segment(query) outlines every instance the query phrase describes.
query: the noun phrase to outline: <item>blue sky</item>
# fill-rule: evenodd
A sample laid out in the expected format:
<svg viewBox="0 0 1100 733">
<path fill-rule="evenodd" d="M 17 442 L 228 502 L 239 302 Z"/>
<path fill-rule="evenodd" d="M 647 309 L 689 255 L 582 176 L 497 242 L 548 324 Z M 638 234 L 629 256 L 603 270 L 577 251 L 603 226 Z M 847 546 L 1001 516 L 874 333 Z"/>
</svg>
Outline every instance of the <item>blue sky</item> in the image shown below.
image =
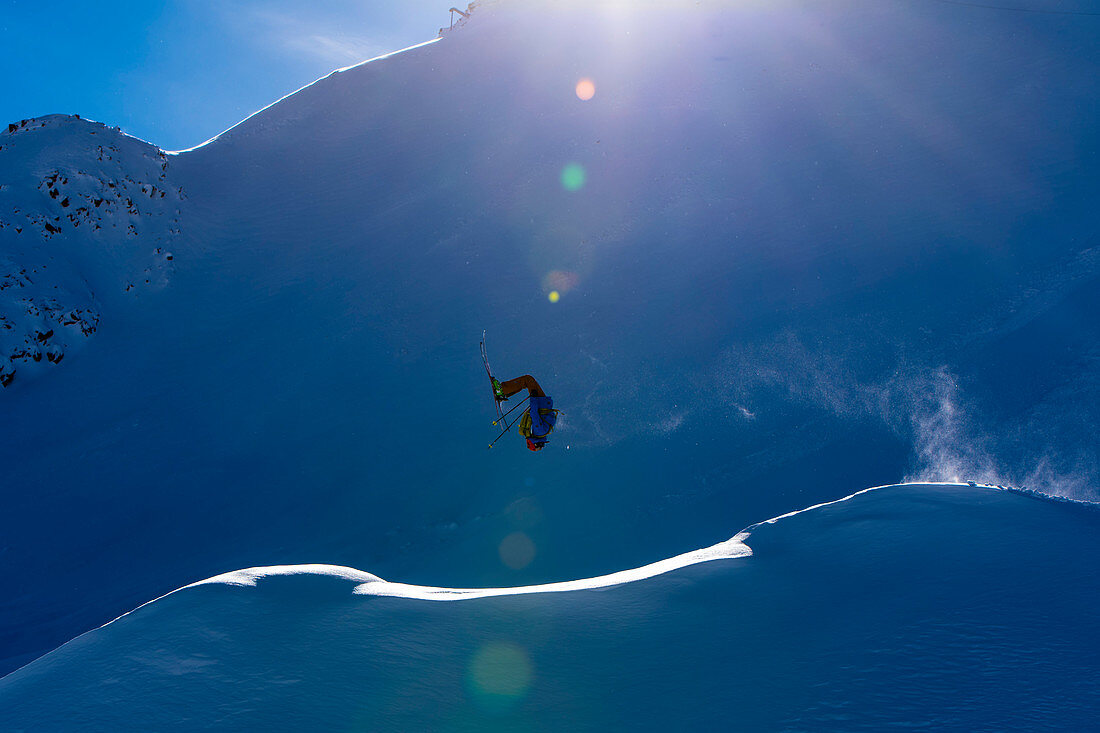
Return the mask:
<svg viewBox="0 0 1100 733">
<path fill-rule="evenodd" d="M 6 72 L 0 82 L 0 124 L 50 113 L 77 114 L 113 125 L 169 150 L 196 145 L 293 90 L 340 67 L 433 38 L 449 17 L 447 0 L 314 0 L 308 3 L 285 0 L 114 0 L 105 4 L 66 0 L 44 3 L 33 0 L 0 1 L 0 59 Z"/>
</svg>

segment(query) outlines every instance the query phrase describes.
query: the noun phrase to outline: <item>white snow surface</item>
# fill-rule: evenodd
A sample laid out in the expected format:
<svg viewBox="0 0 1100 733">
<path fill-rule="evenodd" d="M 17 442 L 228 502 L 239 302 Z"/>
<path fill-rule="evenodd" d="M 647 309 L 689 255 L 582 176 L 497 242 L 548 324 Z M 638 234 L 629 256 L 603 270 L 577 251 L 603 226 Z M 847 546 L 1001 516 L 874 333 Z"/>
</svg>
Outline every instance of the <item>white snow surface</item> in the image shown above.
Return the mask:
<svg viewBox="0 0 1100 733">
<path fill-rule="evenodd" d="M 505 596 L 598 589 L 640 581 L 696 564 L 751 556 L 753 551 L 746 543 L 755 527 L 776 522 L 796 515 L 845 502 L 868 492 L 891 488 L 891 486 L 879 486 L 861 490 L 843 498 L 818 504 L 773 518 L 749 527 L 727 540 L 705 548 L 685 553 L 643 566 L 596 577 L 536 585 L 498 588 L 448 588 L 413 585 L 389 581 L 353 568 L 312 564 L 248 568 L 223 574 L 189 585 L 216 584 L 255 586 L 258 581 L 266 577 L 302 574 L 326 575 L 356 582 L 354 593 L 361 595 L 384 596 L 422 600 L 453 601 Z M 967 484 L 940 483 L 936 484 L 919 484 L 915 486 L 956 486 L 961 488 Z M 1017 489 L 982 485 L 986 490 L 1017 491 Z"/>
<path fill-rule="evenodd" d="M 467 589 L 420 586 L 387 581 L 355 569 L 321 565 L 303 565 L 251 568 L 216 576 L 198 583 L 221 583 L 233 585 L 254 585 L 258 579 L 276 575 L 289 575 L 302 573 L 330 575 L 359 582 L 354 590 L 355 594 L 441 601 L 465 600 L 498 596 L 588 590 L 639 581 L 702 562 L 750 556 L 752 551 L 742 542 L 747 535 L 739 534 L 729 540 L 709 547 L 662 560 L 651 564 L 598 577 L 520 587 Z"/>
<path fill-rule="evenodd" d="M 82 636 L 0 680 L 0 704 L 8 731 L 257 729 L 483 730 L 488 727 L 605 730 L 713 729 L 735 708 L 745 729 L 871 730 L 916 724 L 963 730 L 986 725 L 1003 730 L 1030 730 L 1050 719 L 1050 705 L 1071 728 L 1090 719 L 1096 702 L 1095 630 L 1087 624 L 1097 587 L 1085 580 L 1098 570 L 1096 508 L 982 486 L 915 484 L 881 487 L 761 523 L 714 548 L 675 559 L 676 571 L 664 563 L 568 585 L 475 591 L 396 585 L 351 568 L 316 565 L 257 568 L 221 575 L 176 591 Z M 1019 554 L 1021 533 L 1028 534 L 1028 553 Z"/>
<path fill-rule="evenodd" d="M 167 157 L 158 149 L 102 124 L 58 115 L 11 123 L 0 135 L 0 247 L 0 381 L 6 386 L 42 372 L 48 364 L 57 364 L 94 334 L 105 310 L 114 312 L 163 289 L 171 281 L 180 222 L 181 190 L 169 179 Z"/>
<path fill-rule="evenodd" d="M 1094 703 L 1097 639 L 1086 623 L 1096 527 L 1085 509 L 978 487 L 923 484 L 836 498 L 881 482 L 971 478 L 1095 498 L 1100 381 L 1095 223 L 1098 70 L 1094 32 L 1080 22 L 933 3 L 494 3 L 443 39 L 330 74 L 251 116 L 205 144 L 173 155 L 86 119 L 43 117 L 0 132 L 0 516 L 0 672 L 0 706 L 14 730 L 313 729 L 720 729 L 735 715 L 750 729 L 881 729 L 892 726 L 1035 728 L 1058 688 L 1077 691 L 1058 722 L 1072 730 Z M 550 449 L 532 456 L 512 434 L 490 453 L 492 407 L 476 346 L 484 329 L 498 376 L 534 373 L 564 411 Z M 531 673 L 522 695 L 498 680 L 487 702 L 472 680 L 484 644 Z M 520 535 L 526 564 L 504 561 L 503 542 Z M 1028 703 L 1015 720 L 1000 713 L 1014 697 Z M 750 529 L 710 548 L 685 552 L 747 525 Z M 587 102 L 574 92 L 581 78 L 596 86 Z"/>
</svg>

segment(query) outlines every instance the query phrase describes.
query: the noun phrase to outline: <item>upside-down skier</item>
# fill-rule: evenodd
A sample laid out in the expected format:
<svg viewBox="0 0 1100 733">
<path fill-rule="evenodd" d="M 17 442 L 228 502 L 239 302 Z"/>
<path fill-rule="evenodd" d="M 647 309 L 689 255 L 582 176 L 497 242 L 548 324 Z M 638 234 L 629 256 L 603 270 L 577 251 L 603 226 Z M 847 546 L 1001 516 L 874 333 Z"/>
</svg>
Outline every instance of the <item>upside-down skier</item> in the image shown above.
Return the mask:
<svg viewBox="0 0 1100 733">
<path fill-rule="evenodd" d="M 495 398 L 499 402 L 505 401 L 525 388 L 528 392 L 529 406 L 520 419 L 519 424 L 519 431 L 526 439 L 528 450 L 539 451 L 547 444 L 549 435 L 556 423 L 558 411 L 553 408 L 553 399 L 547 395 L 535 379 L 530 375 L 524 375 L 507 381 L 501 382 L 490 375 Z"/>
</svg>

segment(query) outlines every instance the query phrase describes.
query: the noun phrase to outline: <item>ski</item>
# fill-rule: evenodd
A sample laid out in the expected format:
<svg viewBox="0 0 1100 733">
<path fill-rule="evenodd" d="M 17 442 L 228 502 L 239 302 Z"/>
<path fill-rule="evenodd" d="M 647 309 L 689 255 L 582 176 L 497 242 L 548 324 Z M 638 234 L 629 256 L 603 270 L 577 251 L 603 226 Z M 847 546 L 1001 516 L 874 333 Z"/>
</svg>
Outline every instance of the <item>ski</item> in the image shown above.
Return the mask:
<svg viewBox="0 0 1100 733">
<path fill-rule="evenodd" d="M 495 425 L 502 419 L 503 415 L 500 403 L 496 398 L 492 383 L 493 377 L 487 356 L 485 341 L 486 331 L 483 330 L 483 335 L 480 344 L 481 353 L 485 370 L 490 383 L 491 394 L 497 415 L 497 419 L 492 423 Z"/>
<path fill-rule="evenodd" d="M 511 407 L 507 412 L 503 412 L 500 401 L 496 399 L 495 389 L 493 389 L 493 377 L 487 356 L 485 344 L 485 338 L 486 332 L 483 331 L 480 347 L 484 367 L 489 378 L 493 401 L 495 406 L 497 417 L 492 424 L 499 426 L 502 422 L 504 425 L 504 430 L 487 446 L 490 450 L 499 440 L 505 434 L 518 422 L 519 416 L 509 422 L 507 418 L 518 408 L 528 401 L 530 395 Z"/>
</svg>

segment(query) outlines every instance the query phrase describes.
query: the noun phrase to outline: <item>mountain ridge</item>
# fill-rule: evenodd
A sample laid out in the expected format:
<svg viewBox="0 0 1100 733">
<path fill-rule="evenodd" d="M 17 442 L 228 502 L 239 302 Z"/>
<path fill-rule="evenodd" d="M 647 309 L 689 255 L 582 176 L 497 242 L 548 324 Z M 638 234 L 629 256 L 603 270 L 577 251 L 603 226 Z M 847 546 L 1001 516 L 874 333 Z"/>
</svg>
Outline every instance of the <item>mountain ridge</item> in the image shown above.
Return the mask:
<svg viewBox="0 0 1100 733">
<path fill-rule="evenodd" d="M 682 553 L 737 526 L 905 477 L 1021 484 L 1069 496 L 1094 497 L 1099 474 L 1092 428 L 1098 420 L 1094 248 L 1096 48 L 1087 28 L 1044 19 L 1022 28 L 1020 18 L 977 21 L 943 7 L 852 4 L 670 7 L 616 16 L 605 6 L 542 14 L 534 3 L 477 19 L 437 43 L 335 75 L 273 106 L 203 148 L 162 160 L 157 149 L 121 138 L 153 176 L 133 175 L 132 202 L 168 203 L 183 189 L 165 284 L 143 275 L 161 243 L 124 234 L 131 219 L 161 221 L 118 207 L 118 226 L 135 266 L 73 269 L 64 315 L 93 302 L 86 283 L 103 273 L 93 339 L 74 333 L 61 366 L 29 360 L 0 399 L 12 429 L 0 443 L 6 506 L 0 586 L 18 589 L 0 624 L 0 659 L 34 656 L 179 585 L 234 569 L 318 560 L 424 585 L 505 587 L 600 575 Z M 534 373 L 563 411 L 551 448 L 533 458 L 518 440 L 485 452 L 494 413 L 476 346 L 487 329 L 499 375 Z M 0 196 L 26 197 L 47 212 L 99 189 L 39 187 L 59 166 L 52 162 Z M 500 546 L 518 532 L 535 550 L 519 570 L 501 561 Z M 27 320 L 26 336 L 62 338 L 63 330 Z M 162 172 L 172 178 L 163 198 L 140 198 Z M 82 136 L 62 157 L 93 152 Z M 596 89 L 587 101 L 576 94 L 582 78 Z M 23 381 L 35 365 L 50 377 Z"/>
</svg>

